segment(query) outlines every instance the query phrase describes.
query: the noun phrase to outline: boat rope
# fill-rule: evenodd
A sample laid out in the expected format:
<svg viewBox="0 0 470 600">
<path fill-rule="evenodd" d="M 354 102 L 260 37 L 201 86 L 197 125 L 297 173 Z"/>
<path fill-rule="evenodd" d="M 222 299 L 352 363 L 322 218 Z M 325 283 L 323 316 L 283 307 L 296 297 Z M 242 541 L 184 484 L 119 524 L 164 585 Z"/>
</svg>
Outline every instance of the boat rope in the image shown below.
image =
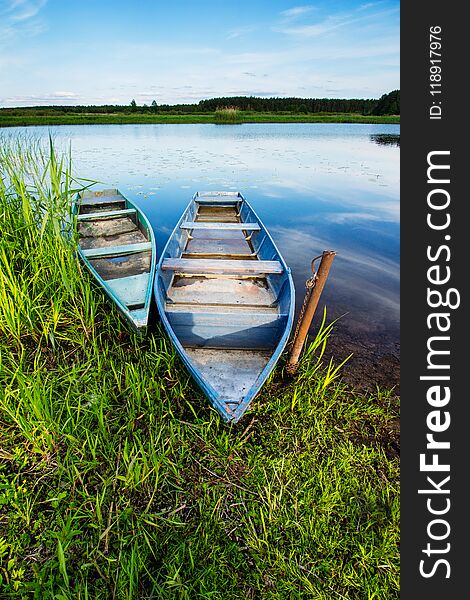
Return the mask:
<svg viewBox="0 0 470 600">
<path fill-rule="evenodd" d="M 317 281 L 317 274 L 315 270 L 315 261 L 321 258 L 324 255 L 319 255 L 312 260 L 311 267 L 313 276 L 306 280 L 306 290 L 304 299 L 299 315 L 297 322 L 296 329 L 290 345 L 293 345 L 297 338 L 300 327 L 304 317 L 305 312 L 307 307 L 312 293 Z"/>
</svg>

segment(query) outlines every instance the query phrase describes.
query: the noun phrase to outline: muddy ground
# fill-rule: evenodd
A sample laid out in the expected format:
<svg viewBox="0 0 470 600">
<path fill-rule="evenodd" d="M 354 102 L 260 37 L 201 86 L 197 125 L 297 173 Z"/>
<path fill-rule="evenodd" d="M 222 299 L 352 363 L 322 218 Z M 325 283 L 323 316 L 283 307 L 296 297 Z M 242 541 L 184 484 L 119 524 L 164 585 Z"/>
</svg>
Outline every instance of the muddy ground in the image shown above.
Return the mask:
<svg viewBox="0 0 470 600">
<path fill-rule="evenodd" d="M 326 361 L 333 357 L 336 365 L 352 353 L 352 356 L 341 369 L 342 378 L 344 382 L 359 391 L 373 392 L 378 387 L 385 389 L 393 389 L 393 394 L 399 397 L 400 393 L 400 347 L 399 342 L 390 342 L 388 336 L 377 334 L 369 337 L 354 335 L 347 331 L 341 330 L 331 335 L 325 355 Z"/>
</svg>

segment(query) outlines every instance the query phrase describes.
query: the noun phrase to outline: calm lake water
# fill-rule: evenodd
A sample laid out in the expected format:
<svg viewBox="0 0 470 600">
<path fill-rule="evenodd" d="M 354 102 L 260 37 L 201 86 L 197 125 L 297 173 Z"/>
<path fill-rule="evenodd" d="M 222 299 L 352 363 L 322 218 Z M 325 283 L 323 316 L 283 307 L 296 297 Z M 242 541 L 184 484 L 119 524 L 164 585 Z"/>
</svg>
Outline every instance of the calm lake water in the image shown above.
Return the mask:
<svg viewBox="0 0 470 600">
<path fill-rule="evenodd" d="M 267 227 L 293 273 L 296 289 L 298 310 L 304 295 L 305 281 L 310 275 L 310 260 L 326 249 L 334 249 L 337 253 L 319 308 L 326 304 L 329 319 L 342 316 L 337 325 L 333 346 L 335 354 L 341 358 L 353 351 L 355 356 L 348 365 L 349 372 L 363 369 L 363 376 L 380 380 L 380 360 L 391 356 L 397 365 L 399 342 L 399 125 L 325 124 L 262 124 L 220 125 L 114 125 L 66 126 L 50 128 L 60 146 L 71 145 L 76 176 L 101 181 L 100 187 L 115 187 L 143 208 L 155 230 L 158 248 L 162 249 L 179 216 L 195 192 L 203 190 L 238 190 L 247 198 Z M 47 136 L 49 127 L 30 127 L 26 134 Z M 26 130 L 18 128 L 7 133 L 13 135 Z"/>
</svg>

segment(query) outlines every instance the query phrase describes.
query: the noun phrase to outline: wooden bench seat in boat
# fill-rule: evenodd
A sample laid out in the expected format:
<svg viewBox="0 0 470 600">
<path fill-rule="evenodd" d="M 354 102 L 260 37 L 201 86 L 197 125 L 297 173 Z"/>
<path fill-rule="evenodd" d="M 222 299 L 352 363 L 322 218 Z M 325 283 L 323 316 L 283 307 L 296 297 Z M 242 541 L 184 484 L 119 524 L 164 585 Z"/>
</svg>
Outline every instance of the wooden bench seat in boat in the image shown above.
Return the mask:
<svg viewBox="0 0 470 600">
<path fill-rule="evenodd" d="M 277 274 L 282 274 L 284 270 L 282 265 L 279 261 L 249 260 L 200 259 L 165 258 L 161 264 L 162 271 L 169 270 L 176 271 L 181 273 L 208 274 L 214 273 L 252 275 Z"/>
<path fill-rule="evenodd" d="M 113 203 L 120 203 L 126 200 L 122 195 L 118 194 L 112 195 L 102 194 L 104 195 L 93 195 L 80 198 L 80 206 L 95 205 Z"/>
<path fill-rule="evenodd" d="M 262 229 L 258 223 L 236 223 L 218 222 L 196 221 L 184 221 L 180 226 L 181 229 L 185 229 L 189 230 L 196 229 L 205 229 L 238 230 L 255 231 L 259 231 Z"/>
<path fill-rule="evenodd" d="M 86 249 L 82 250 L 84 256 L 88 258 L 93 258 L 125 255 L 148 251 L 152 249 L 152 242 L 142 242 L 144 243 L 131 244 L 116 246 L 112 246 Z"/>
<path fill-rule="evenodd" d="M 214 206 L 223 205 L 235 205 L 242 201 L 239 197 L 221 196 L 223 197 L 205 196 L 201 196 L 196 198 L 196 202 L 201 205 L 205 205 L 206 204 Z"/>
<path fill-rule="evenodd" d="M 89 220 L 102 219 L 107 219 L 125 216 L 128 216 L 136 214 L 136 209 L 130 208 L 129 209 L 125 209 L 109 211 L 105 211 L 94 213 L 90 213 L 80 214 L 76 216 L 79 221 Z"/>
</svg>

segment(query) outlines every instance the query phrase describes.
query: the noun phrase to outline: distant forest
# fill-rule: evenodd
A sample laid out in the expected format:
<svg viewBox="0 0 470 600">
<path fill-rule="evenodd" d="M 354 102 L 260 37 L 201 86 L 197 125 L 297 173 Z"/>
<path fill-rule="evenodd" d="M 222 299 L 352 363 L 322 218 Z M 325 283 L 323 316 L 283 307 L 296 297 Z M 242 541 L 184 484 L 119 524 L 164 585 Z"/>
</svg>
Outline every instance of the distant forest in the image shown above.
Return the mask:
<svg viewBox="0 0 470 600">
<path fill-rule="evenodd" d="M 158 104 L 155 100 L 149 105 L 138 105 L 134 99 L 127 105 L 112 105 L 44 106 L 13 108 L 2 108 L 0 111 L 12 115 L 19 115 L 31 112 L 37 115 L 58 115 L 87 113 L 100 114 L 165 113 L 180 114 L 209 113 L 225 107 L 232 107 L 244 111 L 248 111 L 268 113 L 294 113 L 298 114 L 333 113 L 354 113 L 364 115 L 400 115 L 400 90 L 395 90 L 377 99 L 349 99 L 279 98 L 264 98 L 252 96 L 224 97 L 202 100 L 196 104 Z"/>
</svg>

